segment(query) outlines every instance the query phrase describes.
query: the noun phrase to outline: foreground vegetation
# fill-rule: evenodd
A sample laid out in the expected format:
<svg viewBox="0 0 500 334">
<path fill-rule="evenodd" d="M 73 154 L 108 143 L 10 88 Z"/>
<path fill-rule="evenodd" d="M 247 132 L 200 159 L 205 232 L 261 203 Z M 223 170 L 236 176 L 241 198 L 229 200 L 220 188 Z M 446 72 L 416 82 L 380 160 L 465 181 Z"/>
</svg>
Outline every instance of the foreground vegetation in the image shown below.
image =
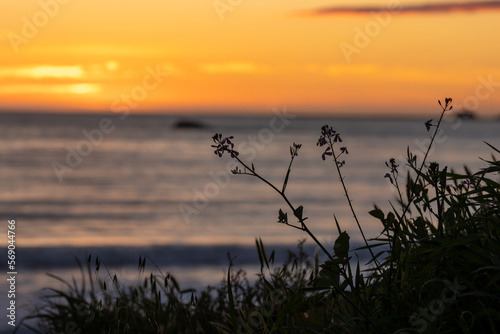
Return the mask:
<svg viewBox="0 0 500 334">
<path fill-rule="evenodd" d="M 301 230 L 315 242 L 324 255 L 324 262 L 317 254 L 313 259 L 304 253 L 301 243 L 284 264 L 274 264 L 274 252 L 268 253 L 260 240 L 256 240 L 257 252 L 261 265 L 260 275 L 256 282 L 250 283 L 243 270 L 235 271 L 230 263 L 226 279 L 220 287 L 207 287 L 204 291 L 182 290 L 174 278 L 157 268 L 151 274 L 145 275 L 146 259 L 139 258 L 138 270 L 142 283 L 135 286 L 122 286 L 118 277 L 110 275 L 101 258 L 89 257 L 86 265 L 79 264 L 82 272 L 82 281 L 65 282 L 67 291 L 51 289 L 51 293 L 24 323 L 36 320 L 33 330 L 38 333 L 455 333 L 496 333 L 500 327 L 500 185 L 499 181 L 500 163 L 494 156 L 499 150 L 486 142 L 493 152 L 484 169 L 459 174 L 426 159 L 445 115 L 451 109 L 451 98 L 439 103 L 442 111 L 436 125 L 430 120 L 424 124 L 431 135 L 431 143 L 422 160 L 408 150 L 405 163 L 409 169 L 404 181 L 398 173 L 399 163 L 394 158 L 388 161 L 386 179 L 396 188 L 397 199 L 389 213 L 376 207 L 369 213 L 381 222 L 381 235 L 368 241 L 357 217 L 341 172 L 348 152 L 339 133 L 325 124 L 317 144 L 324 149 L 322 158 L 332 162 L 365 245 L 357 249 L 350 248 L 348 235 L 336 221 L 338 236 L 334 245 L 323 245 L 307 225 L 304 209 L 291 203 L 286 194 L 292 166 L 301 146 L 295 143 L 290 149 L 291 159 L 282 187 L 273 185 L 257 172 L 255 166 L 242 160 L 234 149 L 233 137 L 213 136 L 215 152 L 220 158 L 226 154 L 240 164 L 232 173 L 251 176 L 267 184 L 283 198 L 286 208 L 278 210 L 278 223 Z M 369 253 L 368 269 L 359 259 L 360 252 Z"/>
</svg>

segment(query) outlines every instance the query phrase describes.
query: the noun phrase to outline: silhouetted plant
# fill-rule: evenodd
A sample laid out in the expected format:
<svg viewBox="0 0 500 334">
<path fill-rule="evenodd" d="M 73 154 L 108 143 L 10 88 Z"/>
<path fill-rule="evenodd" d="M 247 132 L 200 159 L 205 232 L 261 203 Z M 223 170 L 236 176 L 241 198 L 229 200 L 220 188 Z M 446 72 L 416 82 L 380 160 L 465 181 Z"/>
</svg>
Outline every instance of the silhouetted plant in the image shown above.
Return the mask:
<svg viewBox="0 0 500 334">
<path fill-rule="evenodd" d="M 288 200 L 285 191 L 293 161 L 301 145 L 295 144 L 290 148 L 291 159 L 281 191 L 255 171 L 255 166 L 246 164 L 234 150 L 233 137 L 223 138 L 222 134 L 216 134 L 213 138 L 218 156 L 227 151 L 241 166 L 234 168 L 233 173 L 253 176 L 267 184 L 281 195 L 298 220 L 299 225 L 290 224 L 287 213 L 280 209 L 278 215 L 278 222 L 305 231 L 329 258 L 315 267 L 320 269 L 311 281 L 304 281 L 302 305 L 310 305 L 314 309 L 320 304 L 329 306 L 322 309 L 323 323 L 319 325 L 310 321 L 301 321 L 306 327 L 296 328 L 298 332 L 308 331 L 377 332 L 409 331 L 420 332 L 437 332 L 477 330 L 493 331 L 500 320 L 498 283 L 500 270 L 498 233 L 499 223 L 499 183 L 492 178 L 485 177 L 500 170 L 499 162 L 493 158 L 487 162 L 491 166 L 474 174 L 466 170 L 466 175 L 449 172 L 447 167 L 441 168 L 437 162 L 428 163 L 427 159 L 445 114 L 452 109 L 452 98 L 446 98 L 444 103 L 438 102 L 442 109 L 437 125 L 431 119 L 424 124 L 427 131 L 435 128 L 428 148 L 421 162 L 407 149 L 407 162 L 409 169 L 405 188 L 400 187 L 398 168 L 399 164 L 392 157 L 386 165 L 390 171 L 384 175 L 397 190 L 399 209 L 392 204 L 393 210 L 386 214 L 376 207 L 369 213 L 382 222 L 382 233 L 370 243 L 366 238 L 351 201 L 340 169 L 347 163 L 340 157 L 348 152 L 339 133 L 328 125 L 323 126 L 317 145 L 325 148 L 321 156 L 322 160 L 332 157 L 349 206 L 365 244 L 354 252 L 366 249 L 372 254 L 369 263 L 374 266 L 361 273 L 359 259 L 355 271 L 350 266 L 351 254 L 358 255 L 349 249 L 349 235 L 341 230 L 335 217 L 339 235 L 333 247 L 332 255 L 306 225 L 303 206 L 296 208 Z M 445 303 L 430 296 L 441 295 L 437 283 L 446 284 L 454 282 L 456 290 L 449 308 L 440 309 L 428 317 L 414 312 L 428 308 L 429 303 Z M 475 322 L 468 327 L 466 315 L 474 315 Z M 285 329 L 291 330 L 298 319 L 294 317 Z M 373 249 L 378 247 L 383 250 L 374 255 Z M 462 313 L 465 306 L 475 310 Z M 477 278 L 482 277 L 482 284 L 474 283 Z M 412 207 L 417 213 L 416 218 L 412 213 Z M 437 321 L 438 316 L 446 321 Z M 267 332 L 263 326 L 260 331 Z M 494 151 L 499 151 L 488 144 Z"/>
<path fill-rule="evenodd" d="M 144 277 L 145 259 L 139 259 L 139 276 L 145 283 L 132 287 L 122 288 L 116 275 L 105 279 L 97 279 L 102 260 L 97 257 L 92 273 L 89 256 L 87 263 L 88 288 L 82 265 L 82 284 L 66 284 L 69 291 L 51 290 L 54 294 L 44 298 L 45 304 L 30 317 L 38 320 L 37 333 L 62 332 L 69 323 L 83 333 L 334 333 L 497 333 L 500 323 L 500 187 L 499 179 L 500 163 L 494 156 L 484 161 L 488 166 L 474 173 L 465 167 L 465 174 L 460 174 L 427 159 L 446 112 L 452 109 L 450 98 L 446 98 L 437 123 L 430 119 L 423 124 L 428 132 L 434 128 L 429 145 L 421 161 L 408 148 L 406 161 L 397 162 L 393 157 L 385 164 L 389 170 L 384 176 L 397 190 L 397 204 L 391 204 L 392 211 L 384 212 L 377 206 L 368 213 L 381 222 L 381 233 L 372 239 L 367 239 L 353 207 L 341 170 L 346 163 L 342 157 L 349 153 L 338 133 L 329 124 L 322 127 L 317 145 L 323 148 L 321 160 L 332 159 L 349 206 L 365 244 L 354 250 L 350 249 L 350 238 L 334 216 L 338 236 L 333 245 L 323 245 L 307 225 L 303 207 L 292 204 L 286 193 L 293 163 L 302 145 L 293 143 L 290 149 L 290 161 L 282 185 L 278 188 L 257 172 L 255 166 L 242 160 L 234 145 L 234 137 L 212 136 L 214 152 L 220 158 L 226 153 L 239 163 L 232 173 L 255 177 L 269 186 L 283 199 L 297 221 L 293 223 L 286 210 L 278 209 L 277 222 L 305 232 L 328 257 L 322 263 L 318 254 L 311 258 L 304 252 L 301 242 L 296 253 L 291 252 L 283 264 L 275 265 L 274 249 L 269 256 L 261 239 L 256 240 L 257 254 L 261 266 L 257 281 L 250 283 L 243 270 L 234 271 L 232 258 L 223 284 L 217 288 L 210 287 L 197 294 L 192 290 L 181 290 L 174 278 L 161 272 Z M 358 253 L 367 250 L 370 254 L 367 269 L 361 270 L 365 263 L 360 263 Z M 402 179 L 398 169 L 403 162 L 408 168 L 405 183 Z M 495 153 L 500 153 L 493 145 L 486 143 Z"/>
</svg>

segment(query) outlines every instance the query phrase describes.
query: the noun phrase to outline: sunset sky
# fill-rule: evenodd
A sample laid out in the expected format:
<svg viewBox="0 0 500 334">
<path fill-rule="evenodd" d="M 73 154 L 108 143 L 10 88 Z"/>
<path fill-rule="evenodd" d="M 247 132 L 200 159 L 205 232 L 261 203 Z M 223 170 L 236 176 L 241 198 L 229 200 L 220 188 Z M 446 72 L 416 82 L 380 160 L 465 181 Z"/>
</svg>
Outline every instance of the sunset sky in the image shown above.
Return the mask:
<svg viewBox="0 0 500 334">
<path fill-rule="evenodd" d="M 253 0 L 84 0 L 0 0 L 0 110 L 24 109 L 46 111 L 82 110 L 116 112 L 125 108 L 133 112 L 173 112 L 184 110 L 215 112 L 267 112 L 282 105 L 293 111 L 339 114 L 404 115 L 435 112 L 437 99 L 453 97 L 457 110 L 462 105 L 484 116 L 500 116 L 500 1 L 344 0 L 275 1 Z"/>
</svg>

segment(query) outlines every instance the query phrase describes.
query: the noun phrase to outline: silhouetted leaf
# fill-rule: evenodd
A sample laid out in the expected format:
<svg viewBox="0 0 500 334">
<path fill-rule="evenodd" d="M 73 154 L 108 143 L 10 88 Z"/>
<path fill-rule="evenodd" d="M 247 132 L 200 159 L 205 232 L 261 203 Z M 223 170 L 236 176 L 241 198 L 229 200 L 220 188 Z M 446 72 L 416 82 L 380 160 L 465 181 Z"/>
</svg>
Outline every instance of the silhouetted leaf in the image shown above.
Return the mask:
<svg viewBox="0 0 500 334">
<path fill-rule="evenodd" d="M 384 213 L 379 208 L 375 208 L 374 210 L 369 211 L 369 214 L 374 217 L 382 221 L 384 218 Z"/>
<path fill-rule="evenodd" d="M 300 221 L 304 220 L 303 219 L 303 206 L 299 206 L 296 210 L 295 208 L 294 214 L 299 220 Z"/>
<path fill-rule="evenodd" d="M 338 237 L 335 242 L 334 247 L 334 251 L 336 256 L 340 258 L 346 258 L 348 257 L 349 245 L 350 236 L 344 231 Z"/>
<path fill-rule="evenodd" d="M 288 223 L 287 214 L 288 213 L 284 213 L 280 208 L 279 213 L 278 222 L 281 223 L 287 224 Z"/>
</svg>

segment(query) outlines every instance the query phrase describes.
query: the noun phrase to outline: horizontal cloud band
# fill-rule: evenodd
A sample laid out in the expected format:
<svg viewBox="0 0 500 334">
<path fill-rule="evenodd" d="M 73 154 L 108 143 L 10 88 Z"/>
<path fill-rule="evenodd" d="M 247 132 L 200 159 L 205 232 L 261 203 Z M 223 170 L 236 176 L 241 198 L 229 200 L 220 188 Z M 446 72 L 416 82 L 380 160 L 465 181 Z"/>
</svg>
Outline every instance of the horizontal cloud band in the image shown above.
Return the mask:
<svg viewBox="0 0 500 334">
<path fill-rule="evenodd" d="M 405 5 L 401 4 L 398 8 L 398 13 L 416 14 L 421 13 L 444 13 L 460 11 L 469 12 L 467 11 L 489 10 L 500 10 L 500 1 L 477 1 L 475 2 L 462 2 L 433 4 L 430 3 L 426 4 L 419 4 Z M 301 14 L 316 16 L 343 14 L 358 14 L 360 15 L 383 10 L 387 10 L 387 6 L 368 6 L 362 7 L 342 6 L 337 7 L 325 7 L 307 11 L 302 11 Z"/>
</svg>

